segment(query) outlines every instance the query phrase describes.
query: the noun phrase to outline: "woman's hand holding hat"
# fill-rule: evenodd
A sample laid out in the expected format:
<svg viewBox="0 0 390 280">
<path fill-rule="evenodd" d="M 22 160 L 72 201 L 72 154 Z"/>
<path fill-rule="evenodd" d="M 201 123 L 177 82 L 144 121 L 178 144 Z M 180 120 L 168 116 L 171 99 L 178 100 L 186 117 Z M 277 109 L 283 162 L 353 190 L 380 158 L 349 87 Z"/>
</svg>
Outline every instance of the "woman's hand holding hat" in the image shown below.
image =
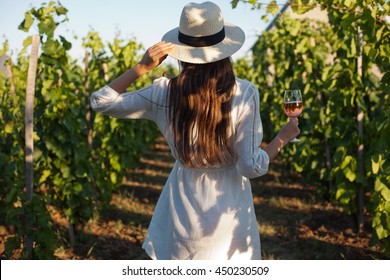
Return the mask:
<svg viewBox="0 0 390 280">
<path fill-rule="evenodd" d="M 169 53 L 174 50 L 174 46 L 172 43 L 168 42 L 160 42 L 148 48 L 140 62 L 137 64 L 141 67 L 144 68 L 145 71 L 149 71 L 153 69 L 162 63 L 166 58 Z"/>
<path fill-rule="evenodd" d="M 110 87 L 119 93 L 123 93 L 129 86 L 132 83 L 141 76 L 145 74 L 149 71 L 160 65 L 170 52 L 174 50 L 174 46 L 172 43 L 160 42 L 148 48 L 140 62 L 139 62 L 132 68 L 127 71 L 109 84 Z"/>
</svg>

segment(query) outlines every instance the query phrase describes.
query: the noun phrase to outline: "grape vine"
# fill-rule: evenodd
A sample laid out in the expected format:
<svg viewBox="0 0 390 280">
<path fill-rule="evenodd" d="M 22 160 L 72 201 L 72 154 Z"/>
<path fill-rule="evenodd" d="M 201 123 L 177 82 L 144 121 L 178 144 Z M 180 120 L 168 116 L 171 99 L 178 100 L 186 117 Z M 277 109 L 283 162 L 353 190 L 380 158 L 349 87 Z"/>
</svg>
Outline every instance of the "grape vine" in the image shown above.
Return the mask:
<svg viewBox="0 0 390 280">
<path fill-rule="evenodd" d="M 303 142 L 284 152 L 283 157 L 286 163 L 290 162 L 295 170 L 304 174 L 305 179 L 318 182 L 318 189 L 321 195 L 343 206 L 347 212 L 356 216 L 358 230 L 362 230 L 364 222 L 364 213 L 370 213 L 372 222 L 372 245 L 379 244 L 384 252 L 390 257 L 390 164 L 388 160 L 390 153 L 388 141 L 390 134 L 390 25 L 388 21 L 390 14 L 390 2 L 383 0 L 378 1 L 366 0 L 361 1 L 349 0 L 294 0 L 282 5 L 289 5 L 293 13 L 302 14 L 316 7 L 326 11 L 329 19 L 328 23 L 305 19 L 292 19 L 287 12 L 277 18 L 272 29 L 262 34 L 253 49 L 253 67 L 248 67 L 250 77 L 261 89 L 262 117 L 270 136 L 279 129 L 284 118 L 281 109 L 281 93 L 285 88 L 294 87 L 302 88 L 304 92 L 305 108 L 300 120 Z M 281 7 L 275 0 L 265 4 L 260 1 L 242 1 L 236 0 L 231 2 L 234 8 L 239 2 L 248 2 L 256 9 L 262 8 L 266 5 L 266 13 L 275 15 Z"/>
<path fill-rule="evenodd" d="M 41 53 L 39 57 L 35 91 L 34 132 L 34 193 L 33 202 L 29 204 L 25 203 L 24 180 L 25 169 L 24 164 L 23 110 L 28 56 L 23 52 L 19 55 L 17 63 L 8 62 L 11 75 L 1 78 L 0 91 L 1 104 L 0 129 L 1 142 L 0 155 L 1 191 L 0 195 L 1 211 L 5 210 L 6 224 L 14 229 L 14 236 L 7 239 L 6 253 L 9 257 L 16 251 L 22 251 L 20 258 L 27 258 L 23 251 L 26 237 L 31 238 L 34 244 L 32 258 L 43 259 L 53 258 L 54 251 L 58 244 L 50 217 L 50 210 L 54 209 L 66 217 L 69 224 L 69 242 L 72 247 L 76 241 L 77 229 L 90 219 L 96 216 L 99 210 L 110 202 L 113 190 L 121 184 L 125 169 L 136 165 L 142 153 L 153 141 L 157 133 L 156 126 L 148 122 L 136 122 L 104 117 L 91 111 L 89 104 L 89 95 L 100 88 L 111 78 L 126 70 L 139 59 L 138 54 L 142 47 L 135 39 L 123 40 L 118 38 L 106 46 L 95 32 L 91 31 L 83 40 L 86 54 L 83 68 L 67 54 L 72 45 L 64 36 L 56 36 L 56 28 L 67 19 L 67 9 L 59 3 L 51 2 L 25 12 L 25 17 L 19 28 L 26 31 L 36 24 L 41 42 Z M 151 82 L 153 77 L 149 76 L 138 80 L 133 88 L 140 88 Z M 23 42 L 26 49 L 31 43 L 31 36 Z M 0 52 L 4 54 L 8 52 L 7 41 Z M 27 231 L 25 224 L 27 220 L 31 225 L 31 230 Z"/>
</svg>

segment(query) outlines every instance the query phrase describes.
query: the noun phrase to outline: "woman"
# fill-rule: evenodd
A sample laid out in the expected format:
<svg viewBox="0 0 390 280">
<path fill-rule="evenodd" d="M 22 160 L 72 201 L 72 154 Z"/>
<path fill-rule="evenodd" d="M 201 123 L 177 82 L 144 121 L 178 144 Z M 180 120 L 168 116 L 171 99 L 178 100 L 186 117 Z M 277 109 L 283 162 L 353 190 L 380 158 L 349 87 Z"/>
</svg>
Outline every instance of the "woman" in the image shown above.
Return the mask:
<svg viewBox="0 0 390 280">
<path fill-rule="evenodd" d="M 92 95 L 91 103 L 94 110 L 118 118 L 130 118 L 149 119 L 156 123 L 167 141 L 176 160 L 175 164 L 158 201 L 143 247 L 152 259 L 260 259 L 261 255 L 259 234 L 249 179 L 263 175 L 267 172 L 269 161 L 292 139 L 299 134 L 297 118 L 293 118 L 283 127 L 275 138 L 264 149 L 260 148 L 263 133 L 259 110 L 259 94 L 257 89 L 252 83 L 235 77 L 233 73 L 230 56 L 242 46 L 245 38 L 244 32 L 238 27 L 224 22 L 222 14 L 218 6 L 210 2 L 200 4 L 190 3 L 183 8 L 179 26 L 165 34 L 162 41 L 149 48 L 139 63 L 111 83 Z M 127 88 L 139 77 L 158 66 L 169 55 L 179 60 L 182 69 L 179 75 L 173 79 L 159 78 L 150 86 L 134 92 L 124 93 Z"/>
</svg>

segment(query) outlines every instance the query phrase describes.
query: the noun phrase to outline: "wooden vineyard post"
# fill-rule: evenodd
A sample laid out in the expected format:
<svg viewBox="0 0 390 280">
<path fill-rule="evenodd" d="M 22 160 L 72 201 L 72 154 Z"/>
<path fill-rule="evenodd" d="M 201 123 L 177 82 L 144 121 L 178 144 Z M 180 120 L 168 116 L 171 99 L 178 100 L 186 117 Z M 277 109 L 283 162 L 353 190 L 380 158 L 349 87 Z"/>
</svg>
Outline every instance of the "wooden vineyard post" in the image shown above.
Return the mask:
<svg viewBox="0 0 390 280">
<path fill-rule="evenodd" d="M 364 168 L 364 149 L 363 124 L 364 112 L 362 108 L 357 104 L 357 111 L 358 133 L 359 142 L 358 151 L 358 172 L 363 176 L 365 175 Z M 357 216 L 358 231 L 360 234 L 363 230 L 364 226 L 364 187 L 362 183 L 359 183 L 358 186 L 357 203 L 357 207 L 358 211 Z M 357 34 L 358 42 L 357 46 L 358 50 L 357 69 L 359 79 L 363 82 L 363 34 L 360 28 L 358 26 Z M 360 90 L 362 90 L 361 94 L 363 95 L 364 87 Z"/>
<path fill-rule="evenodd" d="M 33 112 L 34 106 L 35 84 L 38 57 L 38 53 L 40 41 L 40 35 L 32 35 L 32 41 L 31 54 L 29 64 L 27 80 L 26 94 L 25 117 L 25 152 L 26 174 L 26 202 L 29 203 L 31 202 L 33 193 L 33 154 L 34 150 L 33 139 Z M 31 258 L 32 250 L 32 240 L 29 235 L 28 221 L 26 221 L 26 230 L 27 234 L 26 239 L 26 252 L 28 257 Z"/>
</svg>

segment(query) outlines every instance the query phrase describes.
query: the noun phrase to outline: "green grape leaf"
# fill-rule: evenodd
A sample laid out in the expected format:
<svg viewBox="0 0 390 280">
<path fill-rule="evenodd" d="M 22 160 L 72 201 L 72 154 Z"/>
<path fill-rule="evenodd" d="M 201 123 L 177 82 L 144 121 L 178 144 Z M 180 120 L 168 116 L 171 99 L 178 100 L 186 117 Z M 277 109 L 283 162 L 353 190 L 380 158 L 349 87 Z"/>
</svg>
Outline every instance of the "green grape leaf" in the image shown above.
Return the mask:
<svg viewBox="0 0 390 280">
<path fill-rule="evenodd" d="M 34 22 L 34 21 L 33 17 L 32 17 L 30 12 L 27 12 L 26 11 L 24 20 L 22 21 L 18 27 L 18 29 L 19 29 L 25 32 L 28 32 L 30 28 Z"/>
</svg>

